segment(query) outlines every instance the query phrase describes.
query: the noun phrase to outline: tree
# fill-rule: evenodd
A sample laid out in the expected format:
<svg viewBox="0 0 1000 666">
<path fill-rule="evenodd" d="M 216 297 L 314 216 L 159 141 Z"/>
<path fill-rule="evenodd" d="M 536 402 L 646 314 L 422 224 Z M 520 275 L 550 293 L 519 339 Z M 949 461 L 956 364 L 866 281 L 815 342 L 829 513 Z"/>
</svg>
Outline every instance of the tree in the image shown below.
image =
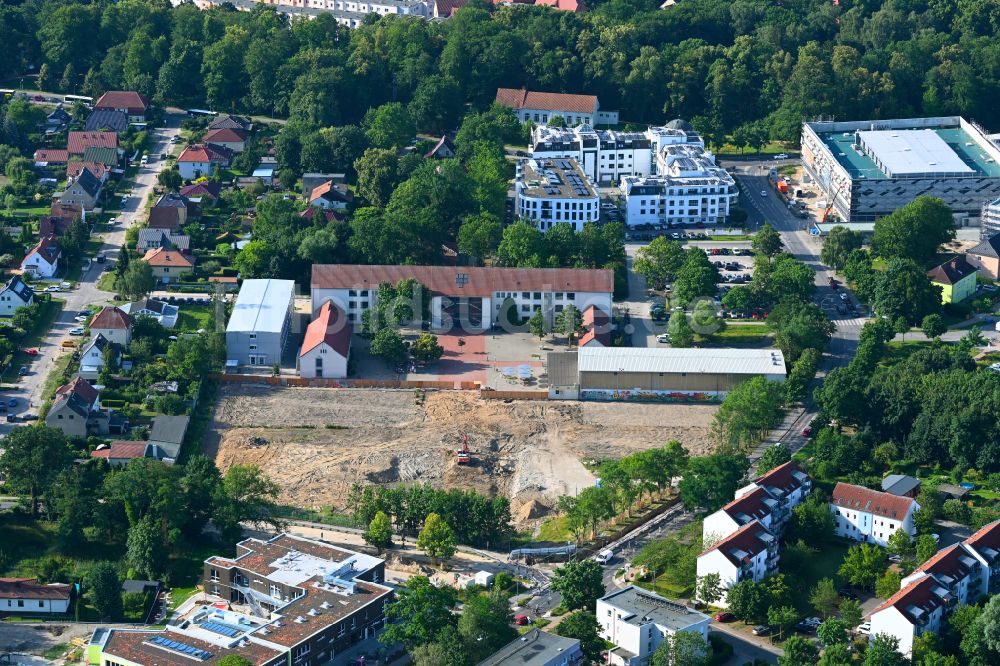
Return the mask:
<svg viewBox="0 0 1000 666">
<path fill-rule="evenodd" d="M 547 328 L 544 316 L 540 308 L 536 308 L 532 315 L 528 320 L 528 326 L 532 335 L 536 336 L 541 340 L 547 332 Z"/>
<path fill-rule="evenodd" d="M 838 572 L 852 584 L 865 589 L 872 589 L 879 577 L 886 569 L 886 554 L 880 547 L 870 544 L 863 543 L 850 547 Z"/>
<path fill-rule="evenodd" d="M 849 627 L 856 627 L 861 622 L 863 615 L 863 609 L 858 601 L 851 599 L 844 599 L 841 603 L 839 611 L 841 620 Z"/>
<path fill-rule="evenodd" d="M 148 262 L 142 260 L 130 261 L 122 276 L 115 280 L 115 289 L 126 299 L 132 301 L 138 299 L 151 292 L 156 287 L 156 279 Z"/>
<path fill-rule="evenodd" d="M 691 458 L 679 486 L 679 494 L 686 507 L 693 511 L 703 508 L 711 512 L 716 510 L 731 500 L 734 493 L 739 486 L 749 465 L 749 459 L 743 454 L 717 453 L 708 456 Z"/>
<path fill-rule="evenodd" d="M 408 352 L 404 342 L 400 334 L 394 329 L 386 327 L 378 330 L 371 342 L 370 349 L 370 353 L 374 356 L 383 358 L 388 362 L 392 364 L 397 365 L 406 361 L 408 356 Z"/>
<path fill-rule="evenodd" d="M 791 451 L 783 444 L 778 444 L 768 446 L 763 452 L 757 462 L 757 473 L 762 475 L 791 460 Z"/>
<path fill-rule="evenodd" d="M 375 147 L 367 149 L 354 163 L 354 168 L 357 174 L 357 192 L 366 200 L 377 208 L 384 208 L 388 205 L 391 195 L 400 181 L 398 172 L 399 166 L 399 160 L 395 151 L 391 149 L 383 149 Z"/>
<path fill-rule="evenodd" d="M 853 662 L 851 651 L 851 647 L 847 644 L 835 644 L 824 649 L 823 653 L 820 657 L 817 666 L 850 666 Z"/>
<path fill-rule="evenodd" d="M 899 639 L 895 636 L 884 634 L 877 634 L 871 640 L 865 653 L 864 666 L 906 666 L 909 660 L 904 657 L 899 651 Z"/>
<path fill-rule="evenodd" d="M 826 265 L 838 270 L 843 270 L 847 263 L 848 258 L 853 251 L 862 248 L 862 237 L 860 233 L 839 225 L 832 228 L 824 240 L 819 259 Z"/>
<path fill-rule="evenodd" d="M 233 465 L 226 471 L 216 496 L 216 509 L 213 519 L 225 539 L 231 541 L 238 539 L 243 530 L 242 523 L 248 523 L 258 527 L 267 525 L 279 530 L 283 528 L 283 523 L 277 516 L 277 505 L 275 501 L 281 488 L 273 481 L 256 465 Z"/>
<path fill-rule="evenodd" d="M 586 658 L 594 662 L 600 659 L 603 653 L 604 643 L 598 633 L 599 628 L 595 614 L 583 610 L 579 610 L 565 616 L 554 630 L 557 635 L 569 638 L 574 638 L 580 641 L 581 650 Z"/>
<path fill-rule="evenodd" d="M 379 555 L 387 548 L 392 546 L 392 530 L 389 517 L 382 511 L 378 511 L 369 524 L 368 528 L 363 536 L 364 541 L 376 548 Z"/>
<path fill-rule="evenodd" d="M 401 103 L 393 102 L 378 107 L 369 109 L 365 116 L 362 126 L 371 145 L 376 148 L 397 149 L 408 145 L 415 134 L 416 130 L 413 120 L 406 108 Z"/>
<path fill-rule="evenodd" d="M 120 618 L 123 610 L 121 590 L 121 583 L 116 566 L 111 561 L 99 561 L 93 565 L 87 575 L 87 582 L 91 602 L 101 618 L 109 620 L 116 620 Z"/>
<path fill-rule="evenodd" d="M 976 666 L 1000 663 L 1000 596 L 992 595 L 981 611 L 971 622 L 961 638 L 961 652 Z"/>
<path fill-rule="evenodd" d="M 466 218 L 459 229 L 458 238 L 458 244 L 460 251 L 481 260 L 492 255 L 497 249 L 502 239 L 503 228 L 499 221 L 492 215 L 488 213 L 481 213 Z"/>
<path fill-rule="evenodd" d="M 419 83 L 407 108 L 416 126 L 422 130 L 440 133 L 457 126 L 463 107 L 463 93 L 461 87 L 450 76 L 432 75 L 426 77 Z"/>
<path fill-rule="evenodd" d="M 722 586 L 719 574 L 715 573 L 711 573 L 703 576 L 698 580 L 697 592 L 696 597 L 710 605 L 723 598 L 725 591 Z"/>
<path fill-rule="evenodd" d="M 417 646 L 409 651 L 412 657 L 415 666 L 467 666 L 469 662 L 464 643 L 455 626 L 447 625 L 438 633 L 433 642 Z"/>
<path fill-rule="evenodd" d="M 898 572 L 890 570 L 886 570 L 878 580 L 875 585 L 875 591 L 876 595 L 883 598 L 887 598 L 899 591 L 902 575 Z"/>
<path fill-rule="evenodd" d="M 800 616 L 797 610 L 791 606 L 783 606 L 779 607 L 771 606 L 767 612 L 767 620 L 770 625 L 778 629 L 779 641 L 783 636 L 784 632 L 794 625 L 799 620 Z"/>
<path fill-rule="evenodd" d="M 162 170 L 157 177 L 157 183 L 166 190 L 175 192 L 178 191 L 183 184 L 183 179 L 178 168 L 172 167 Z"/>
<path fill-rule="evenodd" d="M 847 644 L 850 639 L 849 630 L 853 627 L 849 627 L 842 619 L 830 618 L 820 624 L 817 630 L 817 635 L 821 643 L 827 647 L 839 644 Z"/>
<path fill-rule="evenodd" d="M 252 666 L 255 664 L 250 659 L 238 654 L 230 654 L 219 659 L 218 666 Z"/>
<path fill-rule="evenodd" d="M 917 564 L 922 564 L 931 558 L 937 552 L 938 548 L 937 541 L 929 534 L 921 534 L 916 538 L 915 555 Z"/>
<path fill-rule="evenodd" d="M 767 620 L 768 609 L 771 603 L 771 597 L 766 584 L 747 579 L 739 582 L 728 589 L 727 600 L 729 609 L 737 618 L 748 623 L 761 623 Z"/>
<path fill-rule="evenodd" d="M 876 313 L 893 321 L 902 318 L 909 324 L 915 325 L 921 322 L 924 317 L 937 311 L 941 303 L 941 287 L 932 284 L 928 275 L 917 263 L 908 259 L 892 258 L 876 281 L 873 303 Z"/>
<path fill-rule="evenodd" d="M 905 559 L 911 559 L 914 553 L 914 544 L 912 539 L 906 531 L 902 530 L 897 530 L 888 538 L 886 550 L 890 553 Z"/>
<path fill-rule="evenodd" d="M 811 666 L 815 664 L 819 657 L 819 650 L 813 642 L 801 636 L 793 635 L 782 646 L 783 654 L 777 658 L 779 666 Z"/>
<path fill-rule="evenodd" d="M 831 618 L 838 610 L 842 600 L 832 579 L 828 578 L 823 578 L 818 581 L 816 586 L 812 590 L 809 600 L 812 605 L 821 616 L 825 618 Z"/>
<path fill-rule="evenodd" d="M 453 532 L 446 522 L 436 513 L 429 513 L 426 518 L 423 527 L 418 536 L 416 545 L 435 561 L 440 561 L 449 559 L 454 555 L 456 540 Z"/>
<path fill-rule="evenodd" d="M 785 382 L 786 403 L 800 403 L 806 399 L 808 385 L 815 378 L 822 352 L 815 348 L 811 347 L 803 350 L 799 357 L 794 363 L 791 371 Z"/>
<path fill-rule="evenodd" d="M 437 336 L 427 333 L 422 333 L 411 345 L 410 352 L 414 359 L 420 362 L 427 363 L 440 359 L 445 349 L 439 344 Z"/>
<path fill-rule="evenodd" d="M 569 343 L 572 344 L 582 326 L 582 312 L 572 304 L 567 304 L 561 312 L 556 315 L 554 324 L 556 329 L 560 330 L 566 336 Z"/>
<path fill-rule="evenodd" d="M 457 627 L 459 635 L 463 638 L 467 653 L 473 663 L 477 663 L 495 652 L 517 636 L 517 631 L 511 626 L 512 616 L 509 600 L 502 590 L 494 590 L 476 595 L 465 603 Z"/>
<path fill-rule="evenodd" d="M 649 662 L 649 666 L 708 666 L 712 663 L 710 646 L 707 640 L 699 633 L 688 631 L 678 631 L 666 635 L 651 656 Z"/>
<path fill-rule="evenodd" d="M 686 313 L 679 310 L 671 313 L 667 328 L 670 343 L 673 348 L 685 348 L 689 347 L 693 344 L 694 332 L 691 327 Z"/>
<path fill-rule="evenodd" d="M 719 274 L 715 266 L 710 263 L 704 251 L 697 248 L 693 248 L 687 251 L 684 263 L 677 273 L 672 294 L 679 304 L 686 305 L 698 297 L 711 297 L 716 294 Z"/>
<path fill-rule="evenodd" d="M 932 313 L 925 316 L 921 323 L 921 328 L 924 334 L 929 338 L 938 338 L 947 331 L 947 326 L 942 316 L 937 313 Z"/>
<path fill-rule="evenodd" d="M 769 381 L 762 376 L 758 376 L 738 385 L 727 394 L 713 420 L 712 429 L 713 438 L 720 444 L 739 450 L 744 450 L 762 440 L 770 430 L 780 424 L 783 412 L 784 390 L 781 383 Z"/>
<path fill-rule="evenodd" d="M 126 560 L 129 569 L 135 572 L 135 575 L 150 580 L 156 580 L 164 571 L 166 551 L 159 525 L 153 515 L 146 515 L 136 522 L 128 529 Z"/>
<path fill-rule="evenodd" d="M 533 226 L 522 220 L 508 226 L 503 230 L 502 239 L 497 250 L 497 259 L 502 266 L 517 267 L 541 267 L 545 248 L 544 238 L 541 232 Z"/>
<path fill-rule="evenodd" d="M 767 257 L 773 257 L 783 250 L 783 244 L 780 235 L 770 224 L 765 223 L 754 235 L 751 246 L 755 254 L 762 254 Z"/>
<path fill-rule="evenodd" d="M 37 514 L 38 498 L 42 491 L 65 469 L 70 465 L 73 459 L 64 434 L 58 429 L 42 426 L 15 428 L 4 438 L 4 450 L 0 458 L 0 470 L 10 488 L 16 492 L 27 493 L 29 497 L 29 512 L 33 519 Z"/>
<path fill-rule="evenodd" d="M 952 241 L 955 236 L 953 213 L 941 199 L 925 196 L 921 196 L 887 216 L 881 218 L 876 221 L 872 242 L 872 249 L 877 256 L 888 259 L 894 258 L 907 259 L 922 265 L 934 259 L 940 245 Z"/>
<path fill-rule="evenodd" d="M 448 586 L 435 587 L 426 576 L 418 575 L 408 579 L 406 584 L 397 589 L 395 602 L 386 608 L 386 618 L 389 622 L 379 639 L 384 644 L 402 643 L 408 651 L 419 646 L 429 644 L 442 629 L 455 626 L 457 620 L 451 611 L 455 604 L 455 590 Z"/>
<path fill-rule="evenodd" d="M 657 236 L 653 241 L 637 250 L 632 269 L 638 274 L 644 277 L 648 285 L 660 290 L 667 282 L 671 281 L 674 275 L 683 265 L 685 255 L 682 244 L 678 241 L 669 239 L 665 236 Z"/>
<path fill-rule="evenodd" d="M 593 610 L 596 605 L 596 600 L 605 595 L 605 589 L 603 581 L 603 570 L 596 561 L 588 560 L 571 561 L 556 569 L 552 577 L 552 588 L 561 593 L 562 597 L 562 605 L 571 610 L 580 609 Z"/>
</svg>

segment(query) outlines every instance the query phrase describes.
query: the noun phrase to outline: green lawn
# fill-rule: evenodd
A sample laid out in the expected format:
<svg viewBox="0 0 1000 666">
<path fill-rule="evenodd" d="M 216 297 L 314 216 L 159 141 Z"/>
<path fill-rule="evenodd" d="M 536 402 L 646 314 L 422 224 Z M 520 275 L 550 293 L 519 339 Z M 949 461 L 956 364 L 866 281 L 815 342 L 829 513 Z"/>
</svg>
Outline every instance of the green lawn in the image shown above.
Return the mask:
<svg viewBox="0 0 1000 666">
<path fill-rule="evenodd" d="M 739 345 L 758 346 L 764 343 L 772 336 L 772 332 L 767 324 L 761 323 L 752 323 L 750 324 L 739 324 L 729 325 L 721 331 L 712 335 L 708 338 L 711 343 L 727 346 Z"/>
<path fill-rule="evenodd" d="M 97 285 L 98 289 L 110 292 L 114 292 L 115 273 L 110 271 L 102 274 L 98 280 Z"/>
<path fill-rule="evenodd" d="M 563 543 L 573 540 L 573 536 L 567 526 L 567 518 L 563 516 L 551 518 L 543 522 L 540 526 L 537 534 L 534 540 L 541 541 Z"/>
<path fill-rule="evenodd" d="M 800 558 L 794 565 L 794 570 L 790 567 L 786 567 L 785 559 L 788 548 L 783 548 L 782 556 L 781 571 L 786 574 L 786 579 L 791 587 L 794 605 L 800 612 L 811 615 L 815 614 L 809 601 L 809 597 L 813 589 L 821 578 L 829 578 L 838 583 L 837 572 L 849 548 L 847 542 L 837 541 L 832 541 L 821 545 L 810 556 Z"/>
<path fill-rule="evenodd" d="M 936 344 L 932 341 L 918 340 L 907 340 L 903 341 L 890 341 L 887 345 L 887 352 L 886 357 L 882 360 L 885 365 L 892 365 L 901 362 L 919 350 L 932 348 Z"/>
<path fill-rule="evenodd" d="M 180 332 L 195 332 L 200 329 L 213 330 L 215 317 L 214 306 L 210 305 L 181 305 L 179 312 L 176 330 Z"/>
</svg>

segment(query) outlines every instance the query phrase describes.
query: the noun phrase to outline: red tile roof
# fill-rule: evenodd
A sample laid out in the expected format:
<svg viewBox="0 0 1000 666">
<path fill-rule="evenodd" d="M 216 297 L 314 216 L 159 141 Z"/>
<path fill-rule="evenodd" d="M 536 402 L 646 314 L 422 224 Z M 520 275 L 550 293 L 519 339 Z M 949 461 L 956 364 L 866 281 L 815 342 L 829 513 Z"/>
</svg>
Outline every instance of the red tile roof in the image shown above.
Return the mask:
<svg viewBox="0 0 1000 666">
<path fill-rule="evenodd" d="M 699 557 L 717 549 L 721 553 L 734 565 L 738 567 L 748 562 L 754 557 L 767 549 L 769 541 L 761 538 L 762 534 L 774 539 L 758 520 L 754 520 L 701 553 Z M 747 556 L 742 560 L 735 554 L 741 551 Z"/>
<path fill-rule="evenodd" d="M 71 596 L 72 586 L 64 584 L 42 584 L 32 578 L 0 578 L 0 597 L 15 599 L 50 600 L 68 600 Z"/>
<path fill-rule="evenodd" d="M 964 543 L 969 546 L 975 549 L 981 554 L 983 550 L 1000 551 L 1000 519 L 985 526 L 966 539 Z"/>
<path fill-rule="evenodd" d="M 25 260 L 36 254 L 42 257 L 48 264 L 55 264 L 59 257 L 61 249 L 58 243 L 58 239 L 54 235 L 42 236 L 39 241 L 28 253 L 25 257 Z"/>
<path fill-rule="evenodd" d="M 350 191 L 346 189 L 346 186 L 340 185 L 335 185 L 331 179 L 323 183 L 313 189 L 309 197 L 309 201 L 311 202 L 321 197 L 330 200 L 349 202 L 353 200 L 353 196 Z"/>
<path fill-rule="evenodd" d="M 579 0 L 535 0 L 535 5 L 542 6 L 549 6 L 558 10 L 576 12 L 583 12 L 586 8 L 584 4 Z"/>
<path fill-rule="evenodd" d="M 176 266 L 184 268 L 194 267 L 192 261 L 176 250 L 172 250 L 163 248 L 155 248 L 147 251 L 142 259 L 154 267 L 163 267 Z"/>
<path fill-rule="evenodd" d="M 182 187 L 179 192 L 181 196 L 190 198 L 203 197 L 207 195 L 213 199 L 218 199 L 221 193 L 222 186 L 221 183 L 209 182 L 202 182 Z"/>
<path fill-rule="evenodd" d="M 351 343 L 352 327 L 342 309 L 328 300 L 321 307 L 316 317 L 307 328 L 301 349 L 300 356 L 304 355 L 324 342 L 341 356 L 346 358 L 349 353 Z"/>
<path fill-rule="evenodd" d="M 90 330 L 99 329 L 126 330 L 130 328 L 132 323 L 131 317 L 126 313 L 117 307 L 109 306 L 103 308 L 93 319 L 90 323 Z"/>
<path fill-rule="evenodd" d="M 135 91 L 108 91 L 103 94 L 94 105 L 94 109 L 128 109 L 130 115 L 140 115 L 145 113 L 149 106 L 149 103 L 146 97 Z"/>
<path fill-rule="evenodd" d="M 69 157 L 69 150 L 53 149 L 40 149 L 35 151 L 33 158 L 35 162 L 60 163 L 64 163 L 68 161 Z"/>
<path fill-rule="evenodd" d="M 941 585 L 932 576 L 924 576 L 901 589 L 872 611 L 873 615 L 893 606 L 913 624 L 917 624 L 917 618 L 913 611 L 914 608 L 923 609 L 928 614 L 944 604 L 944 600 L 933 591 Z"/>
<path fill-rule="evenodd" d="M 498 88 L 495 101 L 504 106 L 515 109 L 535 109 L 553 111 L 564 111 L 580 113 L 596 113 L 598 105 L 598 98 L 593 95 L 587 95 L 529 91 L 523 88 L 516 89 Z"/>
<path fill-rule="evenodd" d="M 801 468 L 793 461 L 788 461 L 755 479 L 755 483 L 759 486 L 768 488 L 772 487 L 780 489 L 786 494 L 790 493 L 804 485 L 803 481 L 797 478 L 796 474 L 805 474 Z"/>
<path fill-rule="evenodd" d="M 586 331 L 579 341 L 579 346 L 584 346 L 590 342 L 595 340 L 605 347 L 611 346 L 611 324 L 610 319 L 604 310 L 593 305 L 589 305 L 582 313 L 582 326 Z"/>
<path fill-rule="evenodd" d="M 69 132 L 68 139 L 68 153 L 71 155 L 82 155 L 87 147 L 118 148 L 118 135 L 114 132 L 78 132 Z"/>
<path fill-rule="evenodd" d="M 56 391 L 56 396 L 71 396 L 76 395 L 89 405 L 91 405 L 98 399 L 99 393 L 87 380 L 80 377 L 76 377 L 68 383 L 60 387 Z"/>
<path fill-rule="evenodd" d="M 228 162 L 232 155 L 231 151 L 223 146 L 215 144 L 194 144 L 186 147 L 182 153 L 177 158 L 176 162 L 189 162 L 196 163 L 219 162 Z"/>
<path fill-rule="evenodd" d="M 961 557 L 969 557 L 965 550 L 961 548 L 959 544 L 954 544 L 946 548 L 942 549 L 915 570 L 931 574 L 936 574 L 961 579 L 969 573 L 968 567 L 961 561 Z"/>
<path fill-rule="evenodd" d="M 245 131 L 227 128 L 209 130 L 203 137 L 203 141 L 207 143 L 237 143 L 246 141 L 248 135 Z"/>
<path fill-rule="evenodd" d="M 132 459 L 144 457 L 148 444 L 146 441 L 114 441 L 109 448 L 99 449 L 91 452 L 91 457 L 95 458 L 116 459 Z"/>
<path fill-rule="evenodd" d="M 384 282 L 394 284 L 404 279 L 414 278 L 436 295 L 479 297 L 492 297 L 496 291 L 539 291 L 612 293 L 614 288 L 612 271 L 607 269 L 531 268 L 510 268 L 382 265 L 314 264 L 312 270 L 311 287 L 323 289 L 374 289 Z"/>
<path fill-rule="evenodd" d="M 78 176 L 84 168 L 88 169 L 95 177 L 99 179 L 103 178 L 107 170 L 106 165 L 97 162 L 87 161 L 72 161 L 67 164 L 66 174 L 68 178 L 73 178 Z"/>
<path fill-rule="evenodd" d="M 765 489 L 761 488 L 757 488 L 752 491 L 736 499 L 725 505 L 722 509 L 729 515 L 735 519 L 741 515 L 748 516 L 753 519 L 762 520 L 772 513 L 772 509 L 767 503 L 775 501 Z"/>
<path fill-rule="evenodd" d="M 299 213 L 299 216 L 306 219 L 311 220 L 318 214 L 323 214 L 327 221 L 327 222 L 342 221 L 347 217 L 343 213 L 333 209 L 310 206 L 307 209 Z"/>
<path fill-rule="evenodd" d="M 839 482 L 833 491 L 830 503 L 836 506 L 869 513 L 888 518 L 903 520 L 914 503 L 913 499 L 906 497 L 901 497 L 859 486 Z"/>
</svg>

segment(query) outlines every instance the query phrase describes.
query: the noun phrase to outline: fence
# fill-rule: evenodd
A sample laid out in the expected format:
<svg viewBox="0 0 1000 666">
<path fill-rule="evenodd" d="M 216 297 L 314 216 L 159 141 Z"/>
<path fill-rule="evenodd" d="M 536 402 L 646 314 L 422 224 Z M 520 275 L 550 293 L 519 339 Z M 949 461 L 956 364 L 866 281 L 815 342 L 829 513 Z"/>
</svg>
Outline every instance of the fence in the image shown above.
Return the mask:
<svg viewBox="0 0 1000 666">
<path fill-rule="evenodd" d="M 548 400 L 548 391 L 505 391 L 482 388 L 479 395 L 483 399 L 505 399 L 522 400 Z"/>
<path fill-rule="evenodd" d="M 226 384 L 263 384 L 273 386 L 349 389 L 367 388 L 372 389 L 418 389 L 459 390 L 478 390 L 481 385 L 477 382 L 436 381 L 426 380 L 376 380 L 354 379 L 315 379 L 296 377 L 230 374 L 213 374 L 208 378 Z"/>
</svg>

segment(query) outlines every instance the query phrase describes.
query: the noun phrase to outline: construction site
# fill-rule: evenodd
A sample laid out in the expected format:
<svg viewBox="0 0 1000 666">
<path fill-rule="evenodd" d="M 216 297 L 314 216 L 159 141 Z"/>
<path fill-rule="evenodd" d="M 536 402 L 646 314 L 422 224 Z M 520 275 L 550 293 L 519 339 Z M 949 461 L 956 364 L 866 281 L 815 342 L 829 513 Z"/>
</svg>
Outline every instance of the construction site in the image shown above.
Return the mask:
<svg viewBox="0 0 1000 666">
<path fill-rule="evenodd" d="M 294 388 L 236 384 L 222 386 L 214 418 L 205 439 L 205 449 L 223 471 L 234 464 L 256 464 L 281 486 L 280 503 L 311 509 L 330 507 L 336 512 L 348 513 L 347 497 L 354 482 L 384 484 L 428 483 L 435 487 L 467 489 L 510 498 L 516 527 L 525 529 L 546 516 L 561 495 L 576 493 L 597 481 L 587 465 L 679 440 L 695 455 L 709 450 L 709 429 L 716 407 L 709 405 L 595 403 L 480 399 L 474 391 L 417 392 L 409 390 Z"/>
</svg>

